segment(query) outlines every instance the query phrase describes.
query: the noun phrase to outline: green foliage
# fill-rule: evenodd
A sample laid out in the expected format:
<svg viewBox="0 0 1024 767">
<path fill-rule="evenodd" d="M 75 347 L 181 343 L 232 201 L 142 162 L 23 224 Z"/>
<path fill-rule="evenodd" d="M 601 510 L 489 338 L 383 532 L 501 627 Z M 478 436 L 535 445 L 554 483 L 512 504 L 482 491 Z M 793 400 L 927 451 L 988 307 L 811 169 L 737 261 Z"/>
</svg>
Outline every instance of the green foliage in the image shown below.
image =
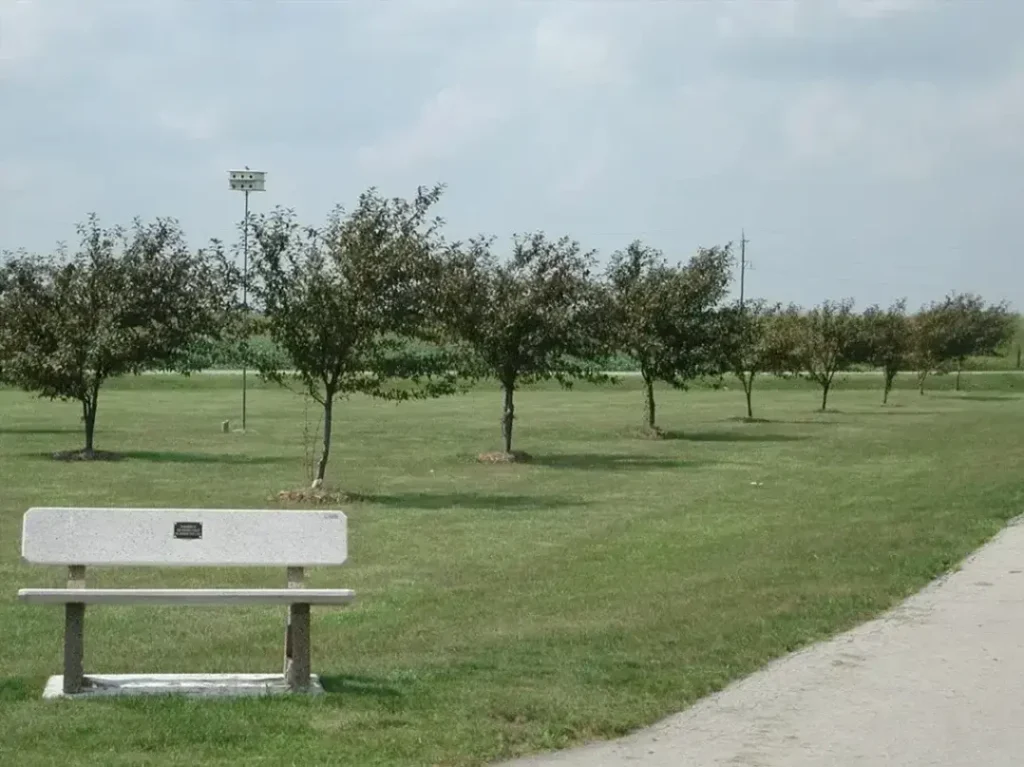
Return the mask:
<svg viewBox="0 0 1024 767">
<path fill-rule="evenodd" d="M 607 274 L 612 342 L 615 348 L 635 359 L 645 383 L 645 422 L 648 428 L 655 429 L 654 381 L 662 381 L 676 388 L 685 388 L 687 382 L 699 376 L 719 373 L 722 368 L 721 347 L 725 333 L 721 317 L 715 310 L 726 294 L 731 274 L 731 254 L 729 246 L 700 249 L 686 266 L 669 266 L 661 252 L 635 241 L 624 250 L 613 254 Z"/>
<path fill-rule="evenodd" d="M 794 372 L 803 374 L 822 388 L 822 410 L 826 410 L 828 394 L 832 386 L 836 373 L 848 369 L 863 353 L 859 320 L 853 311 L 854 302 L 851 298 L 838 301 L 826 301 L 801 316 L 791 312 L 782 322 L 780 330 L 788 335 L 788 343 L 793 350 Z"/>
<path fill-rule="evenodd" d="M 592 274 L 595 254 L 583 251 L 578 243 L 565 237 L 553 241 L 542 233 L 514 236 L 511 258 L 501 262 L 492 251 L 493 238 L 479 237 L 448 249 L 437 294 L 437 318 L 448 341 L 462 350 L 460 367 L 470 376 L 495 376 L 504 391 L 502 430 L 505 453 L 511 453 L 514 412 L 514 391 L 521 385 L 554 378 L 566 388 L 578 379 L 595 380 L 602 379 L 597 362 L 604 354 L 606 347 L 606 308 Z"/>
<path fill-rule="evenodd" d="M 979 295 L 961 293 L 948 295 L 940 302 L 934 302 L 921 310 L 915 319 L 915 355 L 919 364 L 920 387 L 922 391 L 925 379 L 931 369 L 946 370 L 955 366 L 958 385 L 965 360 L 972 355 L 993 355 L 1010 341 L 1017 329 L 1017 317 L 1010 312 L 1006 304 L 987 305 Z"/>
<path fill-rule="evenodd" d="M 323 406 L 323 444 L 314 483 L 323 483 L 331 444 L 333 402 L 337 396 L 359 393 L 397 401 L 448 394 L 457 390 L 455 377 L 444 354 L 410 347 L 406 339 L 425 333 L 431 317 L 430 287 L 435 284 L 437 264 L 433 256 L 440 221 L 427 216 L 443 191 L 441 187 L 419 189 L 413 201 L 383 198 L 373 188 L 362 194 L 354 211 L 336 207 L 321 230 L 301 226 L 292 211 L 281 209 L 253 220 L 252 288 L 266 333 L 290 361 L 294 371 L 283 370 L 280 355 L 251 355 L 262 376 L 282 384 L 296 379 L 308 395 Z"/>
<path fill-rule="evenodd" d="M 781 304 L 770 304 L 763 300 L 757 299 L 721 309 L 722 326 L 724 330 L 721 346 L 724 363 L 723 368 L 736 376 L 742 384 L 746 399 L 748 418 L 753 418 L 752 393 L 755 377 L 762 373 L 781 374 L 792 369 L 794 352 L 792 334 L 784 332 L 787 317 L 795 315 L 797 311 L 793 306 L 783 311 Z"/>
<path fill-rule="evenodd" d="M 62 247 L 55 256 L 15 255 L 4 267 L 4 288 L 0 304 L 0 357 L 6 381 L 47 398 L 77 400 L 82 404 L 86 453 L 91 453 L 99 392 L 106 379 L 150 369 L 174 370 L 187 373 L 195 369 L 188 351 L 201 341 L 221 337 L 231 313 L 235 274 L 216 246 L 212 251 L 189 252 L 176 221 L 162 218 L 146 225 L 137 220 L 130 229 L 103 229 L 95 214 L 77 228 L 81 238 L 80 250 L 70 255 Z"/>
<path fill-rule="evenodd" d="M 869 308 L 863 313 L 861 323 L 862 352 L 861 359 L 882 370 L 884 379 L 883 404 L 887 402 L 895 378 L 899 371 L 904 370 L 911 357 L 913 346 L 912 326 L 906 315 L 906 301 L 901 299 L 885 310 L 875 305 Z"/>
</svg>

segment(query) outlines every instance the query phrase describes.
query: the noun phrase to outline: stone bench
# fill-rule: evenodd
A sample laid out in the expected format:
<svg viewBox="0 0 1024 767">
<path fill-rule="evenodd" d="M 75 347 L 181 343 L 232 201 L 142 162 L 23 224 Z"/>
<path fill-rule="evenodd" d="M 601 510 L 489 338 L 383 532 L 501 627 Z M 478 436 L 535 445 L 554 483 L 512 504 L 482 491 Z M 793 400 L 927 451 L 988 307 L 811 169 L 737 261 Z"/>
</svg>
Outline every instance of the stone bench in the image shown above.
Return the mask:
<svg viewBox="0 0 1024 767">
<path fill-rule="evenodd" d="M 83 672 L 85 605 L 171 605 L 190 606 L 287 605 L 283 680 L 290 691 L 310 690 L 310 606 L 315 605 L 346 605 L 354 599 L 354 592 L 347 589 L 313 589 L 304 587 L 304 567 L 341 565 L 347 558 L 347 519 L 341 511 L 316 511 L 176 509 L 33 508 L 24 513 L 21 557 L 29 564 L 67 566 L 66 588 L 26 588 L 18 591 L 20 602 L 65 605 L 64 666 L 61 690 L 67 695 L 83 692 L 96 685 Z M 163 589 L 86 588 L 85 567 L 285 567 L 287 588 Z"/>
</svg>

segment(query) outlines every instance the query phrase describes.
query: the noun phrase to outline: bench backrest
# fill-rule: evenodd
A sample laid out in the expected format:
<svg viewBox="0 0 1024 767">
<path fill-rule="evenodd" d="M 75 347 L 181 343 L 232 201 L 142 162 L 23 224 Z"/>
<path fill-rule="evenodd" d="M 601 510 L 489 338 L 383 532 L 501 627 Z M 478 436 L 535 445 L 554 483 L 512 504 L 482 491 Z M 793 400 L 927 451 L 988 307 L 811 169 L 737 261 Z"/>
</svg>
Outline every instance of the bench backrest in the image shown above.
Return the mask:
<svg viewBox="0 0 1024 767">
<path fill-rule="evenodd" d="M 65 508 L 31 508 L 23 515 L 22 558 L 32 564 L 100 566 L 264 566 L 307 567 L 342 564 L 347 558 L 346 515 L 338 510 L 311 511 L 260 510 Z"/>
</svg>

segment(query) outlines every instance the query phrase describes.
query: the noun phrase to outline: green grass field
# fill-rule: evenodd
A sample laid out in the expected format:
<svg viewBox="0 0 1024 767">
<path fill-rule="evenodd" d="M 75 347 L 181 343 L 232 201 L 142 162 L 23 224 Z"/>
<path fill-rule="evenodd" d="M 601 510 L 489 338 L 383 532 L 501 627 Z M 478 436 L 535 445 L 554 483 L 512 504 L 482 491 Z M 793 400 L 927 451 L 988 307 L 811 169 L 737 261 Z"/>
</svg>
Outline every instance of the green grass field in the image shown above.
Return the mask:
<svg viewBox="0 0 1024 767">
<path fill-rule="evenodd" d="M 354 398 L 338 407 L 330 479 L 369 500 L 348 505 L 351 561 L 341 569 L 312 571 L 311 585 L 353 587 L 359 598 L 353 609 L 313 611 L 313 662 L 328 691 L 321 699 L 41 701 L 45 677 L 60 672 L 62 614 L 58 608 L 19 606 L 13 597 L 20 586 L 60 585 L 63 572 L 19 563 L 20 516 L 31 505 L 107 505 L 268 507 L 275 492 L 303 485 L 303 402 L 290 392 L 259 385 L 250 390 L 250 433 L 220 433 L 220 421 L 238 416 L 238 380 L 229 375 L 185 379 L 148 376 L 116 382 L 101 394 L 96 448 L 124 453 L 120 463 L 54 463 L 47 453 L 80 446 L 78 408 L 0 389 L 0 765 L 467 765 L 619 735 L 672 713 L 786 652 L 861 622 L 918 589 L 966 555 L 1023 509 L 1024 375 L 964 375 L 966 392 L 952 393 L 950 376 L 936 377 L 922 398 L 907 377 L 883 409 L 875 376 L 851 376 L 833 393 L 830 412 L 817 413 L 818 391 L 803 382 L 768 381 L 754 394 L 757 414 L 768 422 L 745 423 L 741 390 L 659 392 L 659 422 L 671 439 L 638 438 L 642 399 L 635 378 L 610 388 L 531 388 L 518 395 L 517 446 L 536 457 L 529 465 L 479 465 L 474 455 L 499 448 L 500 396 L 489 387 L 441 401 L 394 405 Z M 91 608 L 86 620 L 86 672 L 275 671 L 280 667 L 283 618 L 280 609 Z M 284 573 L 273 571 L 94 570 L 96 585 L 280 585 Z"/>
</svg>

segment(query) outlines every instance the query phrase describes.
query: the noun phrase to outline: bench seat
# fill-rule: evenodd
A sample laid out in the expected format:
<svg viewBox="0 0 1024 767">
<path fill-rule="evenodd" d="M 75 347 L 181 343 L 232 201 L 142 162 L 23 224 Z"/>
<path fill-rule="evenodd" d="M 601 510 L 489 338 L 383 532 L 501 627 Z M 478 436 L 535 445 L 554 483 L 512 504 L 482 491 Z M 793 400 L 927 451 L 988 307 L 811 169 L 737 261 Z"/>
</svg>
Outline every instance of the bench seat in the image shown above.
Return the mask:
<svg viewBox="0 0 1024 767">
<path fill-rule="evenodd" d="M 108 589 L 30 588 L 18 590 L 18 601 L 34 604 L 147 605 L 205 606 L 210 605 L 288 605 L 297 604 L 320 605 L 346 605 L 355 598 L 355 591 L 347 589 L 280 589 Z"/>
</svg>

